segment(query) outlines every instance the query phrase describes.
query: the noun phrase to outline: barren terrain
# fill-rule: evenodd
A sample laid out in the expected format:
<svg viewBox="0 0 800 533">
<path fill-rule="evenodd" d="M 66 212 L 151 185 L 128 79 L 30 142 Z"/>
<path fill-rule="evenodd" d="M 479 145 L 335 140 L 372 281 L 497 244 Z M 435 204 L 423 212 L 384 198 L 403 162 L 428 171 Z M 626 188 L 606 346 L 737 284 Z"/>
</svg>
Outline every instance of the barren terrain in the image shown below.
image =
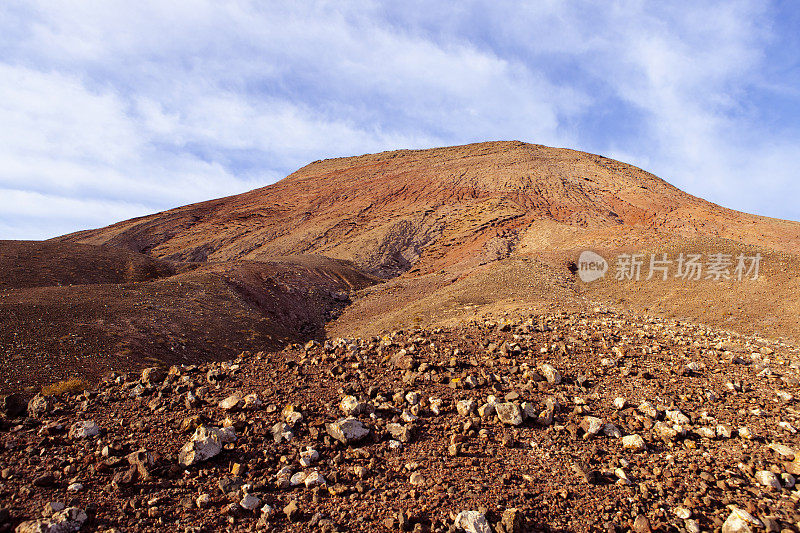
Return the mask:
<svg viewBox="0 0 800 533">
<path fill-rule="evenodd" d="M 494 142 L 428 150 L 407 150 L 314 162 L 268 187 L 40 242 L 0 241 L 0 531 L 391 531 L 493 533 L 563 531 L 800 532 L 798 371 L 800 363 L 800 223 L 735 212 L 690 195 L 640 169 L 602 156 L 517 142 Z M 581 253 L 599 253 L 607 271 L 598 280 L 582 280 Z M 703 269 L 697 276 L 680 276 L 689 256 Z M 636 277 L 623 266 L 634 256 L 643 262 Z M 759 270 L 742 274 L 736 268 L 757 257 Z"/>
</svg>

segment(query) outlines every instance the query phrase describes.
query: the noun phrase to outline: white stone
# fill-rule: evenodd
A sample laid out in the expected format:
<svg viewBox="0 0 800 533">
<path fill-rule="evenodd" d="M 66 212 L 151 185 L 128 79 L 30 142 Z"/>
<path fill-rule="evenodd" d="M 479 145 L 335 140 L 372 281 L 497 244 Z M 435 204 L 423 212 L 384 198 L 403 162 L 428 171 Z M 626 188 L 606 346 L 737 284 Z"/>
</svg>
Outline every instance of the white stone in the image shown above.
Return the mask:
<svg viewBox="0 0 800 533">
<path fill-rule="evenodd" d="M 256 409 L 262 406 L 263 402 L 261 401 L 256 393 L 251 393 L 243 398 L 244 402 L 244 409 Z"/>
<path fill-rule="evenodd" d="M 560 384 L 562 379 L 561 375 L 552 365 L 545 363 L 540 366 L 539 368 L 542 374 L 545 378 L 550 384 Z"/>
<path fill-rule="evenodd" d="M 651 418 L 654 419 L 658 417 L 658 412 L 656 408 L 649 402 L 645 400 L 645 401 L 641 402 L 638 407 L 638 411 L 642 414 Z"/>
<path fill-rule="evenodd" d="M 441 408 L 443 401 L 439 398 L 429 398 L 428 402 L 430 406 L 430 408 L 434 415 L 441 415 Z"/>
<path fill-rule="evenodd" d="M 598 434 L 603 428 L 603 420 L 600 418 L 592 416 L 588 416 L 583 419 L 581 423 L 581 427 L 584 431 L 584 439 L 590 438 Z"/>
<path fill-rule="evenodd" d="M 326 481 L 323 475 L 316 471 L 313 471 L 307 475 L 304 481 L 305 486 L 308 488 L 316 486 L 326 485 Z"/>
<path fill-rule="evenodd" d="M 788 446 L 782 444 L 776 443 L 772 443 L 767 446 L 779 455 L 788 460 L 793 460 L 797 453 L 794 449 Z"/>
<path fill-rule="evenodd" d="M 326 429 L 329 434 L 336 439 L 345 444 L 349 444 L 361 440 L 370 433 L 370 428 L 355 418 L 342 418 L 333 423 L 326 424 Z"/>
<path fill-rule="evenodd" d="M 242 396 L 240 392 L 236 392 L 223 400 L 219 403 L 219 407 L 224 410 L 229 410 L 227 411 L 235 410 L 239 408 L 243 405 L 243 401 Z"/>
<path fill-rule="evenodd" d="M 758 483 L 766 487 L 771 487 L 777 489 L 781 489 L 782 487 L 781 483 L 778 477 L 775 473 L 768 471 L 763 470 L 756 473 L 755 477 Z"/>
<path fill-rule="evenodd" d="M 715 428 L 716 433 L 717 437 L 727 439 L 732 437 L 733 433 L 731 426 L 723 424 L 718 424 Z"/>
<path fill-rule="evenodd" d="M 74 439 L 90 438 L 99 435 L 100 429 L 98 425 L 93 421 L 80 421 L 73 424 L 70 429 L 68 434 L 69 438 Z"/>
<path fill-rule="evenodd" d="M 762 525 L 760 521 L 755 518 L 749 513 L 741 509 L 733 508 L 731 513 L 722 525 L 722 533 L 752 533 L 751 525 L 759 527 Z"/>
<path fill-rule="evenodd" d="M 518 426 L 523 423 L 522 413 L 519 407 L 515 404 L 511 402 L 507 402 L 505 403 L 498 404 L 494 407 L 498 417 L 503 424 Z"/>
<path fill-rule="evenodd" d="M 674 424 L 682 426 L 690 424 L 690 419 L 683 413 L 679 410 L 667 410 L 665 413 L 666 418 Z"/>
<path fill-rule="evenodd" d="M 419 392 L 413 391 L 411 392 L 410 392 L 405 395 L 405 399 L 408 403 L 409 405 L 413 406 L 419 404 L 421 396 Z"/>
<path fill-rule="evenodd" d="M 482 405 L 478 408 L 478 415 L 483 419 L 488 418 L 495 414 L 495 404 L 486 403 Z"/>
<path fill-rule="evenodd" d="M 478 511 L 462 511 L 455 517 L 454 526 L 463 530 L 467 533 L 493 533 L 484 514 Z"/>
<path fill-rule="evenodd" d="M 401 419 L 405 422 L 407 423 L 411 423 L 417 420 L 419 418 L 418 417 L 409 412 L 404 410 L 401 415 Z"/>
<path fill-rule="evenodd" d="M 209 459 L 219 454 L 222 448 L 225 443 L 233 442 L 236 438 L 235 432 L 232 427 L 218 428 L 203 426 L 199 426 L 188 443 L 184 445 L 179 452 L 179 462 L 185 466 L 190 466 Z"/>
<path fill-rule="evenodd" d="M 703 438 L 712 439 L 716 437 L 717 433 L 713 428 L 705 426 L 701 426 L 694 430 L 695 434 Z"/>
<path fill-rule="evenodd" d="M 632 435 L 627 435 L 622 438 L 623 449 L 628 449 L 636 451 L 641 451 L 646 449 L 645 443 L 642 437 L 636 433 Z"/>
<path fill-rule="evenodd" d="M 467 416 L 472 413 L 475 409 L 476 403 L 474 399 L 467 399 L 463 400 L 459 400 L 456 405 L 458 413 L 462 416 Z"/>
<path fill-rule="evenodd" d="M 211 502 L 211 498 L 209 494 L 204 493 L 198 496 L 195 502 L 198 508 L 203 508 L 207 507 L 210 503 Z"/>
<path fill-rule="evenodd" d="M 261 504 L 261 500 L 257 497 L 250 494 L 245 494 L 243 498 L 240 500 L 239 505 L 243 508 L 249 511 L 255 510 Z"/>
<path fill-rule="evenodd" d="M 300 457 L 299 461 L 302 467 L 307 467 L 316 462 L 319 458 L 319 453 L 311 447 L 307 447 L 306 449 L 300 452 Z"/>
<path fill-rule="evenodd" d="M 677 507 L 674 512 L 677 517 L 686 520 L 690 518 L 691 518 L 692 513 L 690 512 L 692 511 L 685 507 L 680 506 L 682 507 Z"/>
<path fill-rule="evenodd" d="M 23 522 L 14 530 L 18 533 L 39 533 L 43 532 L 56 533 L 66 533 L 79 531 L 87 519 L 87 515 L 82 509 L 75 507 L 70 507 L 54 514 L 49 518 Z"/>
<path fill-rule="evenodd" d="M 340 403 L 340 410 L 347 416 L 354 416 L 360 414 L 363 410 L 363 404 L 357 400 L 356 396 L 348 395 L 343 398 Z"/>
</svg>

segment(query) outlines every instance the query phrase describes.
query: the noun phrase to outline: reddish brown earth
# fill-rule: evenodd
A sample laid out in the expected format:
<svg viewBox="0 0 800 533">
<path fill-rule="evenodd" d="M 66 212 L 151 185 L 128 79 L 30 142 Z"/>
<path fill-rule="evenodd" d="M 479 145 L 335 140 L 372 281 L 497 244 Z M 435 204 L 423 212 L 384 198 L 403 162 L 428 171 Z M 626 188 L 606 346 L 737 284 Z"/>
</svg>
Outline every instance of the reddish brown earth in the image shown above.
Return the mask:
<svg viewBox="0 0 800 533">
<path fill-rule="evenodd" d="M 219 280 L 219 273 L 204 268 L 187 274 L 199 264 L 232 266 L 231 261 L 271 262 L 273 257 L 316 256 L 353 262 L 350 273 L 362 280 L 336 289 L 363 289 L 339 318 L 326 326 L 331 333 L 369 335 L 404 326 L 457 323 L 465 318 L 510 309 L 583 309 L 598 302 L 624 310 L 687 319 L 773 337 L 800 338 L 800 261 L 800 224 L 731 211 L 687 194 L 641 169 L 593 154 L 515 142 L 496 142 L 427 150 L 407 150 L 314 162 L 275 184 L 240 195 L 213 200 L 54 239 L 43 246 L 39 257 L 27 246 L 28 261 L 16 260 L 20 245 L 4 260 L 15 267 L 0 280 L 4 287 L 80 284 L 78 289 L 34 291 L 30 297 L 17 293 L 3 297 L 16 318 L 6 325 L 3 347 L 15 342 L 9 335 L 34 323 L 28 319 L 39 314 L 39 297 L 51 326 L 35 326 L 36 352 L 61 351 L 52 363 L 76 352 L 52 341 L 73 333 L 63 302 L 75 302 L 82 317 L 74 323 L 98 323 L 99 309 L 84 310 L 79 303 L 85 296 L 124 315 L 136 307 L 101 282 L 154 283 L 153 288 L 172 286 L 165 273 L 180 271 L 194 279 Z M 627 282 L 613 280 L 613 270 L 601 281 L 585 284 L 567 267 L 585 248 L 598 251 L 611 261 L 621 252 L 664 253 L 762 253 L 761 279 L 745 282 L 658 280 Z M 175 311 L 163 318 L 162 327 L 116 334 L 117 339 L 92 346 L 93 338 L 110 335 L 103 324 L 96 333 L 81 334 L 84 358 L 100 351 L 112 359 L 129 350 L 131 362 L 139 358 L 175 360 L 171 351 L 184 343 L 180 336 L 196 319 L 186 298 L 201 301 L 208 294 L 215 310 L 223 307 L 227 289 L 210 282 L 213 290 L 166 299 L 164 293 L 136 294 L 140 302 L 160 302 Z M 214 325 L 224 343 L 218 345 L 205 333 L 199 353 L 225 352 L 246 347 L 239 332 L 257 327 Z M 242 305 L 258 321 L 259 308 L 241 300 L 239 292 L 233 291 L 232 309 Z M 302 323 L 268 335 L 283 342 L 305 327 Z M 318 281 L 297 275 L 292 283 L 312 288 Z M 20 346 L 11 350 L 13 358 L 25 357 L 31 348 Z M 254 285 L 250 298 L 270 300 Z M 371 275 L 388 281 L 375 285 L 367 281 Z M 207 314 L 225 317 L 224 310 Z"/>
<path fill-rule="evenodd" d="M 619 531 L 720 531 L 736 507 L 758 521 L 753 531 L 798 532 L 800 491 L 793 485 L 800 472 L 800 413 L 797 409 L 798 347 L 751 336 L 745 337 L 687 323 L 597 312 L 504 316 L 434 330 L 414 329 L 366 339 L 330 339 L 323 344 L 293 345 L 278 353 L 246 353 L 233 361 L 109 376 L 93 391 L 32 400 L 28 414 L 0 420 L 0 530 L 30 521 L 51 525 L 46 506 L 54 501 L 83 511 L 82 531 L 188 531 L 455 532 L 454 519 L 462 510 L 482 513 L 494 533 Z M 201 424 L 208 428 L 228 427 L 235 438 L 205 460 L 187 465 L 180 452 Z M 370 432 L 347 444 L 335 440 L 329 426 L 355 407 L 354 418 Z M 96 423 L 99 433 L 83 437 L 73 431 L 84 421 Z M 321 474 L 323 484 L 305 486 L 302 475 Z M 319 455 L 305 466 L 299 461 L 310 447 Z M 529 413 L 514 419 L 500 412 Z M 625 446 L 638 437 L 640 448 Z M 290 439 L 275 439 L 291 430 Z M 550 364 L 560 376 L 545 371 Z"/>
<path fill-rule="evenodd" d="M 250 261 L 192 264 L 163 261 L 119 248 L 84 245 L 0 241 L 0 256 L 4 264 L 0 281 L 0 344 L 4 353 L 0 378 L 0 392 L 35 391 L 43 385 L 71 379 L 95 380 L 110 370 L 135 370 L 149 364 L 170 364 L 229 359 L 252 345 L 276 350 L 293 340 L 325 338 L 325 323 L 334 318 L 349 301 L 349 293 L 375 281 L 346 262 L 316 257 L 296 257 L 255 262 Z"/>
<path fill-rule="evenodd" d="M 691 196 L 641 169 L 597 155 L 518 142 L 495 142 L 428 150 L 390 152 L 314 162 L 273 185 L 239 195 L 185 207 L 59 238 L 63 241 L 121 246 L 163 259 L 187 261 L 254 259 L 281 254 L 308 253 L 349 260 L 365 270 L 393 281 L 368 289 L 331 328 L 337 334 L 371 334 L 403 325 L 449 323 L 483 312 L 528 306 L 542 309 L 583 307 L 590 300 L 626 309 L 700 321 L 759 334 L 800 338 L 800 324 L 795 318 L 800 310 L 800 223 L 736 212 Z M 584 285 L 565 266 L 587 248 L 602 252 L 611 262 L 618 253 L 700 253 L 763 253 L 761 279 L 751 283 L 660 281 L 624 283 L 612 279 Z"/>
<path fill-rule="evenodd" d="M 315 162 L 271 186 L 39 243 L 0 242 L 0 388 L 24 393 L 3 398 L 0 414 L 0 532 L 32 519 L 31 531 L 63 520 L 45 507 L 49 501 L 71 505 L 84 530 L 121 530 L 453 531 L 457 512 L 478 510 L 498 533 L 533 531 L 739 531 L 722 525 L 737 508 L 752 515 L 754 530 L 797 532 L 800 526 L 794 475 L 800 475 L 800 413 L 797 409 L 800 322 L 800 224 L 735 212 L 686 194 L 647 172 L 597 155 L 514 142 L 499 142 L 419 151 L 400 151 Z M 753 280 L 615 280 L 614 260 L 621 253 L 762 255 L 760 278 Z M 197 426 L 235 428 L 237 438 L 200 464 L 181 464 L 179 452 Z M 342 415 L 341 400 L 364 404 L 357 417 L 371 432 L 359 443 L 338 444 L 326 428 Z M 35 398 L 26 414 L 24 401 L 42 385 L 77 377 L 98 381 L 96 389 Z M 587 283 L 577 277 L 575 261 L 588 248 L 610 261 L 606 277 Z M 315 488 L 288 485 L 277 473 L 287 466 L 294 472 L 318 470 L 327 482 Z M 519 424 L 502 421 L 488 406 L 498 402 L 531 411 Z M 263 403 L 227 410 L 218 402 L 237 392 L 256 395 Z M 82 438 L 67 431 L 80 420 L 96 421 L 100 434 Z M 272 429 L 292 419 L 294 440 L 274 442 Z M 310 445 L 320 453 L 314 467 L 301 467 L 298 456 Z M 643 449 L 626 449 L 622 436 L 641 435 Z M 592 436 L 593 417 L 618 428 Z M 550 382 L 542 363 L 553 364 L 564 380 Z M 272 510 L 245 510 L 248 494 Z M 476 401 L 470 412 L 458 413 L 457 400 Z M 402 448 L 393 443 L 392 430 L 402 432 Z M 139 370 L 174 365 L 169 373 Z M 328 338 L 324 345 L 291 343 Z M 430 398 L 443 400 L 438 415 Z M 560 405 L 547 417 L 548 402 Z"/>
<path fill-rule="evenodd" d="M 521 247 L 535 248 L 543 232 L 561 241 L 589 240 L 596 246 L 631 242 L 629 231 L 646 236 L 714 237 L 795 253 L 800 252 L 800 224 L 736 212 L 693 197 L 641 169 L 597 155 L 518 142 L 493 142 L 454 147 L 412 151 L 406 150 L 313 162 L 273 185 L 235 196 L 209 201 L 62 237 L 61 241 L 120 246 L 161 258 L 188 261 L 222 261 L 304 253 L 347 259 L 386 278 L 411 269 L 424 273 L 456 265 L 504 258 Z"/>
</svg>

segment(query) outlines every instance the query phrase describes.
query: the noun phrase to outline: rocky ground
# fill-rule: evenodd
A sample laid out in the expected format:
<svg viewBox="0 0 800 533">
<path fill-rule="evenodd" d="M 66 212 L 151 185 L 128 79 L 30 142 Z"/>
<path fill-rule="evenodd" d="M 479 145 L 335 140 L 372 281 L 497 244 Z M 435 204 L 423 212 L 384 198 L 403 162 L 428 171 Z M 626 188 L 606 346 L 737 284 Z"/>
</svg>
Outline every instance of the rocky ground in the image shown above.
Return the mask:
<svg viewBox="0 0 800 533">
<path fill-rule="evenodd" d="M 145 370 L 141 375 L 110 375 L 91 391 L 54 397 L 35 397 L 26 405 L 14 396 L 6 397 L 0 431 L 0 531 L 243 531 L 255 529 L 282 531 L 466 531 L 470 532 L 573 531 L 799 531 L 800 520 L 795 476 L 800 475 L 800 416 L 795 398 L 798 390 L 798 348 L 773 341 L 740 336 L 691 324 L 622 315 L 598 309 L 587 313 L 490 317 L 448 329 L 399 331 L 368 339 L 339 339 L 292 346 L 279 353 L 244 354 L 232 362 Z"/>
</svg>

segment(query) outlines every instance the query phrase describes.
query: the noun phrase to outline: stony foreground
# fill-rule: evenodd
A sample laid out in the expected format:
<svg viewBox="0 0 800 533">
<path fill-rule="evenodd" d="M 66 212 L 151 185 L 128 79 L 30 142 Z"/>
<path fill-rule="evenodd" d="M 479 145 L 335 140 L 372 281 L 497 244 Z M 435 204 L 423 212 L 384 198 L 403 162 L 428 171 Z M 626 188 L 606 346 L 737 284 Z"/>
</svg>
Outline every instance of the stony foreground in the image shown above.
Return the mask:
<svg viewBox="0 0 800 533">
<path fill-rule="evenodd" d="M 487 319 L 454 329 L 402 331 L 371 339 L 339 339 L 288 348 L 281 353 L 245 355 L 229 363 L 147 370 L 140 375 L 110 375 L 93 391 L 31 400 L 26 407 L 7 397 L 0 433 L 0 531 L 251 531 L 466 531 L 470 532 L 573 531 L 799 531 L 800 515 L 795 477 L 800 475 L 800 413 L 795 409 L 798 389 L 798 349 L 779 343 L 740 337 L 690 324 L 626 317 L 597 309 L 594 313 Z"/>
</svg>

